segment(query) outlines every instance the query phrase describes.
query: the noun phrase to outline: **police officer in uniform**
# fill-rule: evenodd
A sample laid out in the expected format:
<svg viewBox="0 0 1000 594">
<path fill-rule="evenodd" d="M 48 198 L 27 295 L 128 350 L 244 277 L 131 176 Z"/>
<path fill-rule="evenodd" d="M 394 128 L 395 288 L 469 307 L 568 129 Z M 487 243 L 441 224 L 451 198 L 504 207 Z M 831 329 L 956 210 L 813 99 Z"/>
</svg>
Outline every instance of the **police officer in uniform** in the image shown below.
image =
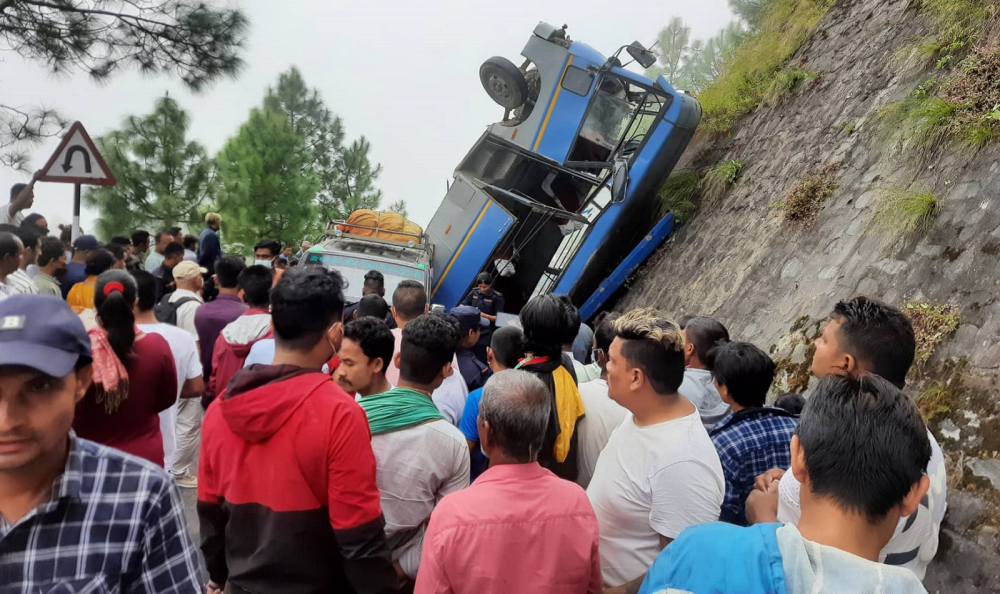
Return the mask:
<svg viewBox="0 0 1000 594">
<path fill-rule="evenodd" d="M 477 288 L 472 290 L 463 301 L 461 305 L 474 307 L 479 310 L 483 319 L 489 322 L 483 329 L 479 340 L 474 350 L 476 356 L 481 362 L 486 363 L 486 349 L 490 345 L 492 334 L 496 327 L 497 314 L 503 312 L 505 305 L 504 296 L 493 289 L 494 279 L 486 272 L 479 274 L 476 279 Z"/>
<path fill-rule="evenodd" d="M 457 319 L 462 329 L 462 338 L 456 353 L 459 369 L 467 385 L 470 392 L 483 387 L 492 374 L 491 369 L 476 357 L 473 350 L 479 341 L 481 332 L 489 323 L 476 308 L 469 306 L 459 306 L 450 310 L 450 315 Z"/>
</svg>

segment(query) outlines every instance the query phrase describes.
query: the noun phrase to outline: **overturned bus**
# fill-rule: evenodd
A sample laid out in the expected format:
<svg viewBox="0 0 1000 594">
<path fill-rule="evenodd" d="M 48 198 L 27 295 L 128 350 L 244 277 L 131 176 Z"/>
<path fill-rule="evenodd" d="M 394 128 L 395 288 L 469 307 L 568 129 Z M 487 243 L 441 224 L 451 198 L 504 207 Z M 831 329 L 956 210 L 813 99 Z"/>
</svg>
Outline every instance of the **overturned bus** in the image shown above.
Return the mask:
<svg viewBox="0 0 1000 594">
<path fill-rule="evenodd" d="M 662 75 L 654 80 L 625 69 L 618 58 L 623 51 L 646 68 L 656 59 L 637 42 L 621 48 L 608 59 L 587 44 L 571 40 L 563 29 L 540 22 L 522 51 L 525 60 L 520 67 L 499 56 L 485 61 L 479 75 L 488 94 L 506 110 L 502 120 L 489 126 L 459 165 L 445 197 L 425 232 L 433 248 L 431 302 L 450 308 L 462 301 L 479 272 L 490 272 L 496 279 L 496 289 L 505 294 L 507 313 L 515 313 L 534 295 L 552 292 L 569 295 L 587 319 L 616 288 L 612 273 L 634 258 L 655 227 L 668 235 L 670 225 L 656 227 L 662 216 L 656 194 L 685 149 L 701 118 L 701 107 L 693 97 L 674 89 Z"/>
</svg>

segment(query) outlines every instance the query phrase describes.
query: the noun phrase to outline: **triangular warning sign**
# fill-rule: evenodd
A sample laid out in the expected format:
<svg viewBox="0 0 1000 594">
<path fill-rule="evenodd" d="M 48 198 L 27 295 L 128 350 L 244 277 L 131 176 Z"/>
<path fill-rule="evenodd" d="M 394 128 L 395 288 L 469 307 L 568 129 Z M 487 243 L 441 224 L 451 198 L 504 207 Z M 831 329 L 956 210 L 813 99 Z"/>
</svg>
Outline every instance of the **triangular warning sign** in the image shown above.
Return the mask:
<svg viewBox="0 0 1000 594">
<path fill-rule="evenodd" d="M 115 185 L 116 180 L 88 134 L 80 122 L 74 122 L 43 169 L 40 181 L 109 186 Z"/>
</svg>

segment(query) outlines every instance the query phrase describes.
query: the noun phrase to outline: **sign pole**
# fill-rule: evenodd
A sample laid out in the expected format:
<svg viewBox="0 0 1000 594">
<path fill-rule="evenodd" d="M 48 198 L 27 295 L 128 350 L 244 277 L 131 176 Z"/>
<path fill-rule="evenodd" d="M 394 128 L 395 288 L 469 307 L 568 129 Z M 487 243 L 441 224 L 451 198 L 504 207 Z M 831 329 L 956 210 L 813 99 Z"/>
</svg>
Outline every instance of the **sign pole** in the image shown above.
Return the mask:
<svg viewBox="0 0 1000 594">
<path fill-rule="evenodd" d="M 74 203 L 73 210 L 72 233 L 72 241 L 75 241 L 80 235 L 80 219 L 81 197 L 81 184 L 74 184 Z"/>
</svg>

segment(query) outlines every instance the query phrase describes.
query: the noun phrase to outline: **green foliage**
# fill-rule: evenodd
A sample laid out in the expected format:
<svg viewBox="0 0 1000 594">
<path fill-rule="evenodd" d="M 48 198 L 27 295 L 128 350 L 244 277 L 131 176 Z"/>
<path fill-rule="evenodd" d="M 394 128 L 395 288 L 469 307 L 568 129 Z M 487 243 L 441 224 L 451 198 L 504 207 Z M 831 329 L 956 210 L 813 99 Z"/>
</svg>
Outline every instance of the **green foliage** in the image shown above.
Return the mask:
<svg viewBox="0 0 1000 594">
<path fill-rule="evenodd" d="M 839 162 L 821 167 L 816 173 L 804 177 L 791 188 L 783 203 L 774 205 L 783 209 L 785 222 L 810 225 L 816 220 L 823 203 L 839 186 L 831 180 L 833 176 L 839 169 Z"/>
<path fill-rule="evenodd" d="M 254 109 L 235 137 L 230 139 L 217 157 L 220 188 L 217 208 L 224 218 L 224 237 L 238 251 L 246 252 L 260 239 L 275 238 L 294 246 L 304 238 L 311 237 L 318 220 L 314 200 L 320 185 L 319 177 L 308 168 L 313 155 L 306 145 L 303 136 L 295 130 L 284 113 Z"/>
<path fill-rule="evenodd" d="M 398 213 L 405 218 L 409 218 L 409 214 L 404 200 L 397 200 L 389 205 L 388 210 L 394 212 Z"/>
<path fill-rule="evenodd" d="M 856 124 L 852 122 L 845 122 L 847 123 L 840 124 L 839 127 L 841 130 L 849 134 L 853 134 L 856 130 Z"/>
<path fill-rule="evenodd" d="M 673 86 L 695 94 L 719 75 L 725 62 L 733 53 L 747 34 L 745 26 L 737 21 L 731 22 L 707 42 L 699 39 L 691 40 L 690 30 L 679 17 L 673 17 L 669 25 L 660 31 L 657 47 L 652 50 L 658 58 L 658 64 L 647 70 L 647 75 L 653 78 L 662 74 L 670 81 Z"/>
<path fill-rule="evenodd" d="M 766 14 L 767 7 L 769 0 L 730 0 L 728 2 L 731 12 L 741 19 L 748 26 L 751 31 L 755 31 L 759 29 Z"/>
<path fill-rule="evenodd" d="M 83 202 L 98 209 L 97 233 L 104 239 L 117 235 L 129 235 L 138 228 L 145 228 L 154 232 L 176 224 L 184 224 L 195 229 L 200 224 L 202 212 L 214 189 L 214 165 L 201 144 L 185 139 L 190 123 L 188 114 L 168 95 L 156 101 L 153 112 L 144 116 L 128 116 L 121 128 L 95 141 L 117 180 L 116 186 L 89 187 L 83 194 Z"/>
<path fill-rule="evenodd" d="M 825 12 L 826 7 L 814 0 L 768 0 L 758 32 L 745 38 L 732 55 L 726 58 L 719 74 L 698 96 L 704 110 L 704 115 L 701 126 L 711 132 L 726 132 L 737 118 L 755 109 L 765 98 L 778 72 L 785 67 L 789 59 L 805 40 Z"/>
<path fill-rule="evenodd" d="M 763 103 L 770 106 L 777 105 L 782 99 L 793 91 L 805 80 L 812 80 L 818 78 L 819 74 L 806 68 L 804 65 L 798 64 L 781 69 L 775 75 L 764 94 Z"/>
<path fill-rule="evenodd" d="M 922 391 L 919 395 L 917 400 L 918 408 L 926 424 L 929 423 L 940 417 L 952 412 L 953 401 L 955 397 L 954 393 L 948 388 L 939 386 L 932 386 Z"/>
<path fill-rule="evenodd" d="M 935 32 L 920 42 L 917 49 L 922 53 L 937 58 L 937 68 L 943 68 L 953 63 L 958 55 L 975 45 L 992 18 L 997 12 L 997 2 L 990 0 L 922 0 L 921 11 L 930 17 Z"/>
<path fill-rule="evenodd" d="M 879 135 L 887 143 L 890 150 L 919 148 L 926 150 L 942 139 L 947 133 L 953 117 L 958 108 L 956 104 L 949 102 L 918 89 L 902 101 L 887 105 L 880 114 Z"/>
<path fill-rule="evenodd" d="M 701 196 L 704 201 L 711 202 L 720 199 L 730 187 L 736 184 L 743 164 L 738 159 L 726 160 L 706 169 L 701 181 Z"/>
<path fill-rule="evenodd" d="M 25 59 L 42 65 L 53 74 L 61 75 L 76 71 L 87 72 L 94 80 L 104 81 L 121 70 L 134 69 L 146 74 L 173 73 L 191 89 L 200 90 L 219 76 L 235 76 L 243 65 L 240 55 L 248 27 L 248 20 L 241 10 L 215 6 L 209 1 L 185 0 L 130 0 L 126 2 L 53 0 L 49 1 L 3 0 L 0 4 L 0 28 L 4 49 L 15 52 Z M 58 134 L 66 125 L 65 119 L 50 109 L 0 104 L 0 164 L 22 170 L 27 167 L 29 149 L 44 139 Z"/>
<path fill-rule="evenodd" d="M 926 229 L 938 213 L 939 209 L 939 201 L 935 194 L 926 188 L 904 189 L 891 187 L 882 189 L 881 194 L 880 206 L 873 219 L 872 226 L 887 239 L 893 240 L 908 236 Z"/>
<path fill-rule="evenodd" d="M 906 303 L 904 311 L 912 324 L 916 341 L 915 364 L 922 365 L 928 361 L 939 344 L 956 331 L 960 324 L 960 313 L 957 305 L 947 304 L 937 305 L 921 301 Z"/>
<path fill-rule="evenodd" d="M 674 171 L 667 179 L 661 187 L 658 194 L 662 216 L 669 212 L 674 213 L 677 223 L 684 223 L 691 219 L 698 209 L 701 201 L 701 179 L 697 172 L 689 170 Z"/>
<path fill-rule="evenodd" d="M 345 135 L 341 119 L 332 113 L 316 90 L 308 88 L 299 70 L 293 66 L 289 71 L 280 75 L 277 85 L 269 90 L 263 104 L 266 109 L 285 114 L 291 127 L 304 138 L 309 170 L 318 178 L 320 185 L 316 198 L 318 209 L 317 230 L 324 229 L 328 220 L 346 218 L 352 211 L 361 208 L 378 208 L 382 192 L 374 186 L 382 167 L 371 164 L 368 155 L 371 146 L 363 136 L 346 147 L 343 144 Z"/>
</svg>

